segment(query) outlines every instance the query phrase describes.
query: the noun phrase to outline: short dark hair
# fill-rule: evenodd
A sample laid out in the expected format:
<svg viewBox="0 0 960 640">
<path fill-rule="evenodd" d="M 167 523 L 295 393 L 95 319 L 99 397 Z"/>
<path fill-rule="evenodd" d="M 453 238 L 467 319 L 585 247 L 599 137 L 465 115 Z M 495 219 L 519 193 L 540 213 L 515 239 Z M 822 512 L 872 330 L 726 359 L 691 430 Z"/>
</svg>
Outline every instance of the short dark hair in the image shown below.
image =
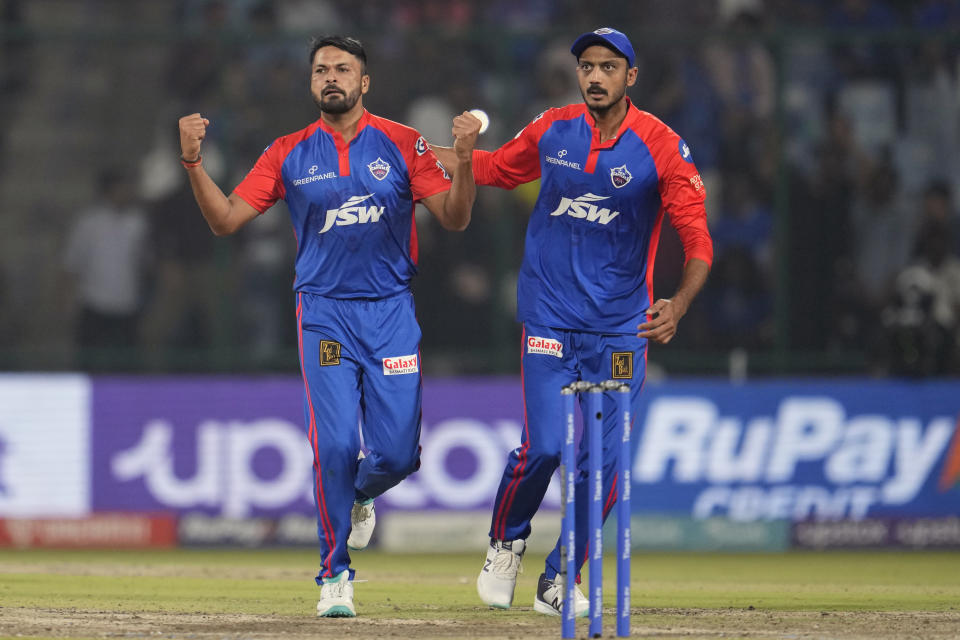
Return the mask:
<svg viewBox="0 0 960 640">
<path fill-rule="evenodd" d="M 317 51 L 321 48 L 331 46 L 338 48 L 351 54 L 360 60 L 362 64 L 362 73 L 366 75 L 367 57 L 363 45 L 358 39 L 349 36 L 332 35 L 315 37 L 312 41 L 309 59 L 309 64 L 312 65 Z"/>
</svg>

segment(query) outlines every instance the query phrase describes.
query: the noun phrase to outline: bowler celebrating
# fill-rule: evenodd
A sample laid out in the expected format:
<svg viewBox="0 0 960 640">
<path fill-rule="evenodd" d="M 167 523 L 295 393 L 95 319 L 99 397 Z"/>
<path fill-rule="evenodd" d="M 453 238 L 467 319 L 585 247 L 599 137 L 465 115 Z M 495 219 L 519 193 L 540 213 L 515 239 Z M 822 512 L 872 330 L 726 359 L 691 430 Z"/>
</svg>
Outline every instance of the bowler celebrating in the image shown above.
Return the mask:
<svg viewBox="0 0 960 640">
<path fill-rule="evenodd" d="M 573 381 L 622 380 L 630 385 L 632 413 L 636 415 L 645 372 L 647 340 L 666 344 L 676 334 L 677 324 L 707 279 L 713 254 L 704 205 L 704 187 L 687 144 L 663 122 L 633 105 L 625 92 L 637 79 L 634 50 L 627 36 L 615 29 L 603 28 L 581 35 L 570 48 L 577 60 L 576 73 L 584 102 L 545 111 L 496 152 L 473 151 L 475 182 L 509 189 L 540 178 L 540 192 L 529 221 L 518 285 L 518 319 L 523 325 L 521 372 L 524 402 L 524 424 L 520 447 L 511 451 L 496 498 L 490 531 L 491 542 L 477 582 L 479 597 L 491 607 L 508 608 L 512 604 L 517 573 L 531 528 L 530 523 L 558 466 L 564 433 L 560 389 Z M 655 299 L 652 292 L 653 268 L 661 224 L 665 214 L 681 236 L 686 258 L 680 285 L 672 298 Z M 604 519 L 617 500 L 618 427 L 614 399 L 603 399 L 603 451 Z M 559 541 L 545 563 L 533 604 L 536 611 L 559 616 L 563 593 Z M 577 517 L 575 557 L 580 568 L 587 556 L 587 455 L 581 445 L 575 489 Z M 442 163 L 464 169 L 454 148 L 433 147 Z M 576 615 L 586 615 L 589 603 L 577 590 Z"/>
<path fill-rule="evenodd" d="M 300 361 L 305 388 L 305 420 L 314 457 L 314 496 L 317 504 L 320 557 L 318 616 L 351 617 L 355 615 L 349 548 L 363 549 L 370 539 L 374 522 L 373 499 L 418 468 L 421 402 L 420 333 L 409 284 L 417 269 L 417 241 L 413 205 L 421 200 L 446 230 L 463 230 L 468 225 L 475 196 L 471 157 L 481 122 L 466 112 L 453 120 L 455 178 L 450 181 L 425 141 L 415 130 L 368 113 L 361 103 L 370 86 L 365 50 L 357 39 L 335 36 L 315 40 L 310 53 L 312 95 L 320 110 L 320 118 L 300 131 L 275 139 L 230 196 L 226 196 L 204 170 L 200 151 L 209 121 L 198 113 L 180 118 L 181 157 L 202 213 L 215 235 L 231 234 L 283 198 L 288 205 L 297 242 L 295 291 Z M 358 412 L 368 455 L 359 460 Z"/>
</svg>

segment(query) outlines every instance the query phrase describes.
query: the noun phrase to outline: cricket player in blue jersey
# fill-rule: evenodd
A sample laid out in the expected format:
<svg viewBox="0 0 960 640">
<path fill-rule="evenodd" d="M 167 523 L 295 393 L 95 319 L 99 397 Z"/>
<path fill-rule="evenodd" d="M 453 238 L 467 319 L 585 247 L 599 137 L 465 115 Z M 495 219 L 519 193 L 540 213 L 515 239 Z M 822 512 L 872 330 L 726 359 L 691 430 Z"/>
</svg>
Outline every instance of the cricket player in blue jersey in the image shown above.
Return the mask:
<svg viewBox="0 0 960 640">
<path fill-rule="evenodd" d="M 521 446 L 510 453 L 495 501 L 486 560 L 476 583 L 481 600 L 492 607 L 507 608 L 512 604 L 517 573 L 536 512 L 559 463 L 564 432 L 559 390 L 573 381 L 622 380 L 630 384 L 632 409 L 636 412 L 644 378 L 648 340 L 666 344 L 675 335 L 679 321 L 707 279 L 713 254 L 705 213 L 703 184 L 687 144 L 658 118 L 637 108 L 625 94 L 638 78 L 634 50 L 627 36 L 615 29 L 603 28 L 581 35 L 572 46 L 583 103 L 547 110 L 495 152 L 474 150 L 472 166 L 477 184 L 511 188 L 540 178 L 540 190 L 527 229 L 524 256 L 518 280 L 518 319 L 524 327 L 521 372 L 525 412 Z M 680 284 L 673 297 L 655 299 L 652 290 L 654 262 L 661 224 L 665 213 L 680 235 L 686 256 Z M 618 432 L 613 399 L 605 397 L 603 415 L 604 519 L 617 501 Z M 546 560 L 534 601 L 535 611 L 559 616 L 563 590 L 558 543 Z M 586 559 L 587 457 L 581 446 L 576 485 L 576 556 L 579 568 Z M 433 147 L 442 163 L 464 168 L 453 148 Z M 577 589 L 576 614 L 585 616 L 590 605 Z"/>
<path fill-rule="evenodd" d="M 295 288 L 300 362 L 305 388 L 304 402 L 305 420 L 314 457 L 314 495 L 317 506 L 321 569 L 315 581 L 322 587 L 316 615 L 328 617 L 354 617 L 352 575 L 348 550 L 367 547 L 375 520 L 373 500 L 418 468 L 421 419 L 420 329 L 415 317 L 410 282 L 417 270 L 417 237 L 414 216 L 414 204 L 420 200 L 447 230 L 463 230 L 469 223 L 476 190 L 470 163 L 481 122 L 467 112 L 453 119 L 454 160 L 448 164 L 458 174 L 451 179 L 418 131 L 366 112 L 361 98 L 371 87 L 362 43 L 349 37 L 333 36 L 315 40 L 310 53 L 311 93 L 320 110 L 320 118 L 302 130 L 275 139 L 228 197 L 204 171 L 200 150 L 210 121 L 197 113 L 180 118 L 181 158 L 202 213 L 215 235 L 232 234 L 281 199 L 287 202 L 297 243 Z M 367 456 L 359 458 L 358 412 Z"/>
</svg>

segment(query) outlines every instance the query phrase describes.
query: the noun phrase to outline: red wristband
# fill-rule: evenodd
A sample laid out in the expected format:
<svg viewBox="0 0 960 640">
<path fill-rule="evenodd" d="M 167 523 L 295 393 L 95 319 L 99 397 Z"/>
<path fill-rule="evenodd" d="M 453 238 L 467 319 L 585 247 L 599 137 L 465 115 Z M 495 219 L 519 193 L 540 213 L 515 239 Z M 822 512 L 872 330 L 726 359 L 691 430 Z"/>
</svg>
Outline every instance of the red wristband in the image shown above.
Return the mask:
<svg viewBox="0 0 960 640">
<path fill-rule="evenodd" d="M 199 153 L 195 161 L 187 161 L 181 154 L 180 161 L 183 166 L 188 169 L 196 167 L 202 165 L 202 157 Z"/>
</svg>

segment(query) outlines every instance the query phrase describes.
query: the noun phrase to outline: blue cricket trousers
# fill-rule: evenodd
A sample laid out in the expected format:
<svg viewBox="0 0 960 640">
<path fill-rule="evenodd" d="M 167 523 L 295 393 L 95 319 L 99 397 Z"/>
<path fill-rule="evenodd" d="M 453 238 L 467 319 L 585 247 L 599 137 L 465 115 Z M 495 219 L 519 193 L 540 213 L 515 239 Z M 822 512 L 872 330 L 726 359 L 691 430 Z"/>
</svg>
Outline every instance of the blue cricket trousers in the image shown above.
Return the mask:
<svg viewBox="0 0 960 640">
<path fill-rule="evenodd" d="M 350 558 L 346 544 L 351 528 L 350 514 L 355 498 L 376 498 L 418 468 L 421 421 L 421 376 L 419 348 L 421 332 L 416 319 L 412 295 L 408 292 L 383 299 L 333 299 L 298 291 L 297 298 L 298 343 L 305 390 L 304 405 L 306 427 L 314 458 L 314 495 L 318 516 L 318 535 L 322 562 L 317 584 L 350 568 Z M 361 444 L 358 429 L 358 414 L 367 456 L 357 463 Z"/>
<path fill-rule="evenodd" d="M 494 505 L 490 537 L 503 540 L 526 539 L 531 533 L 530 521 L 540 505 L 553 475 L 559 465 L 564 432 L 564 419 L 560 393 L 563 386 L 580 379 L 593 382 L 620 378 L 631 385 L 631 415 L 636 415 L 645 374 L 647 341 L 630 334 L 601 334 L 550 328 L 525 322 L 523 329 L 521 369 L 524 403 L 524 423 L 520 447 L 511 451 L 503 474 Z M 617 464 L 622 426 L 617 417 L 616 400 L 611 394 L 603 394 L 603 482 L 604 500 L 603 515 L 605 520 L 617 498 Z M 575 484 L 576 514 L 576 555 L 578 568 L 583 565 L 587 551 L 587 461 L 586 438 L 582 436 L 577 461 L 578 473 Z M 553 578 L 560 569 L 560 540 L 546 560 L 546 577 Z M 581 399 L 581 412 L 586 418 L 587 400 Z"/>
</svg>

